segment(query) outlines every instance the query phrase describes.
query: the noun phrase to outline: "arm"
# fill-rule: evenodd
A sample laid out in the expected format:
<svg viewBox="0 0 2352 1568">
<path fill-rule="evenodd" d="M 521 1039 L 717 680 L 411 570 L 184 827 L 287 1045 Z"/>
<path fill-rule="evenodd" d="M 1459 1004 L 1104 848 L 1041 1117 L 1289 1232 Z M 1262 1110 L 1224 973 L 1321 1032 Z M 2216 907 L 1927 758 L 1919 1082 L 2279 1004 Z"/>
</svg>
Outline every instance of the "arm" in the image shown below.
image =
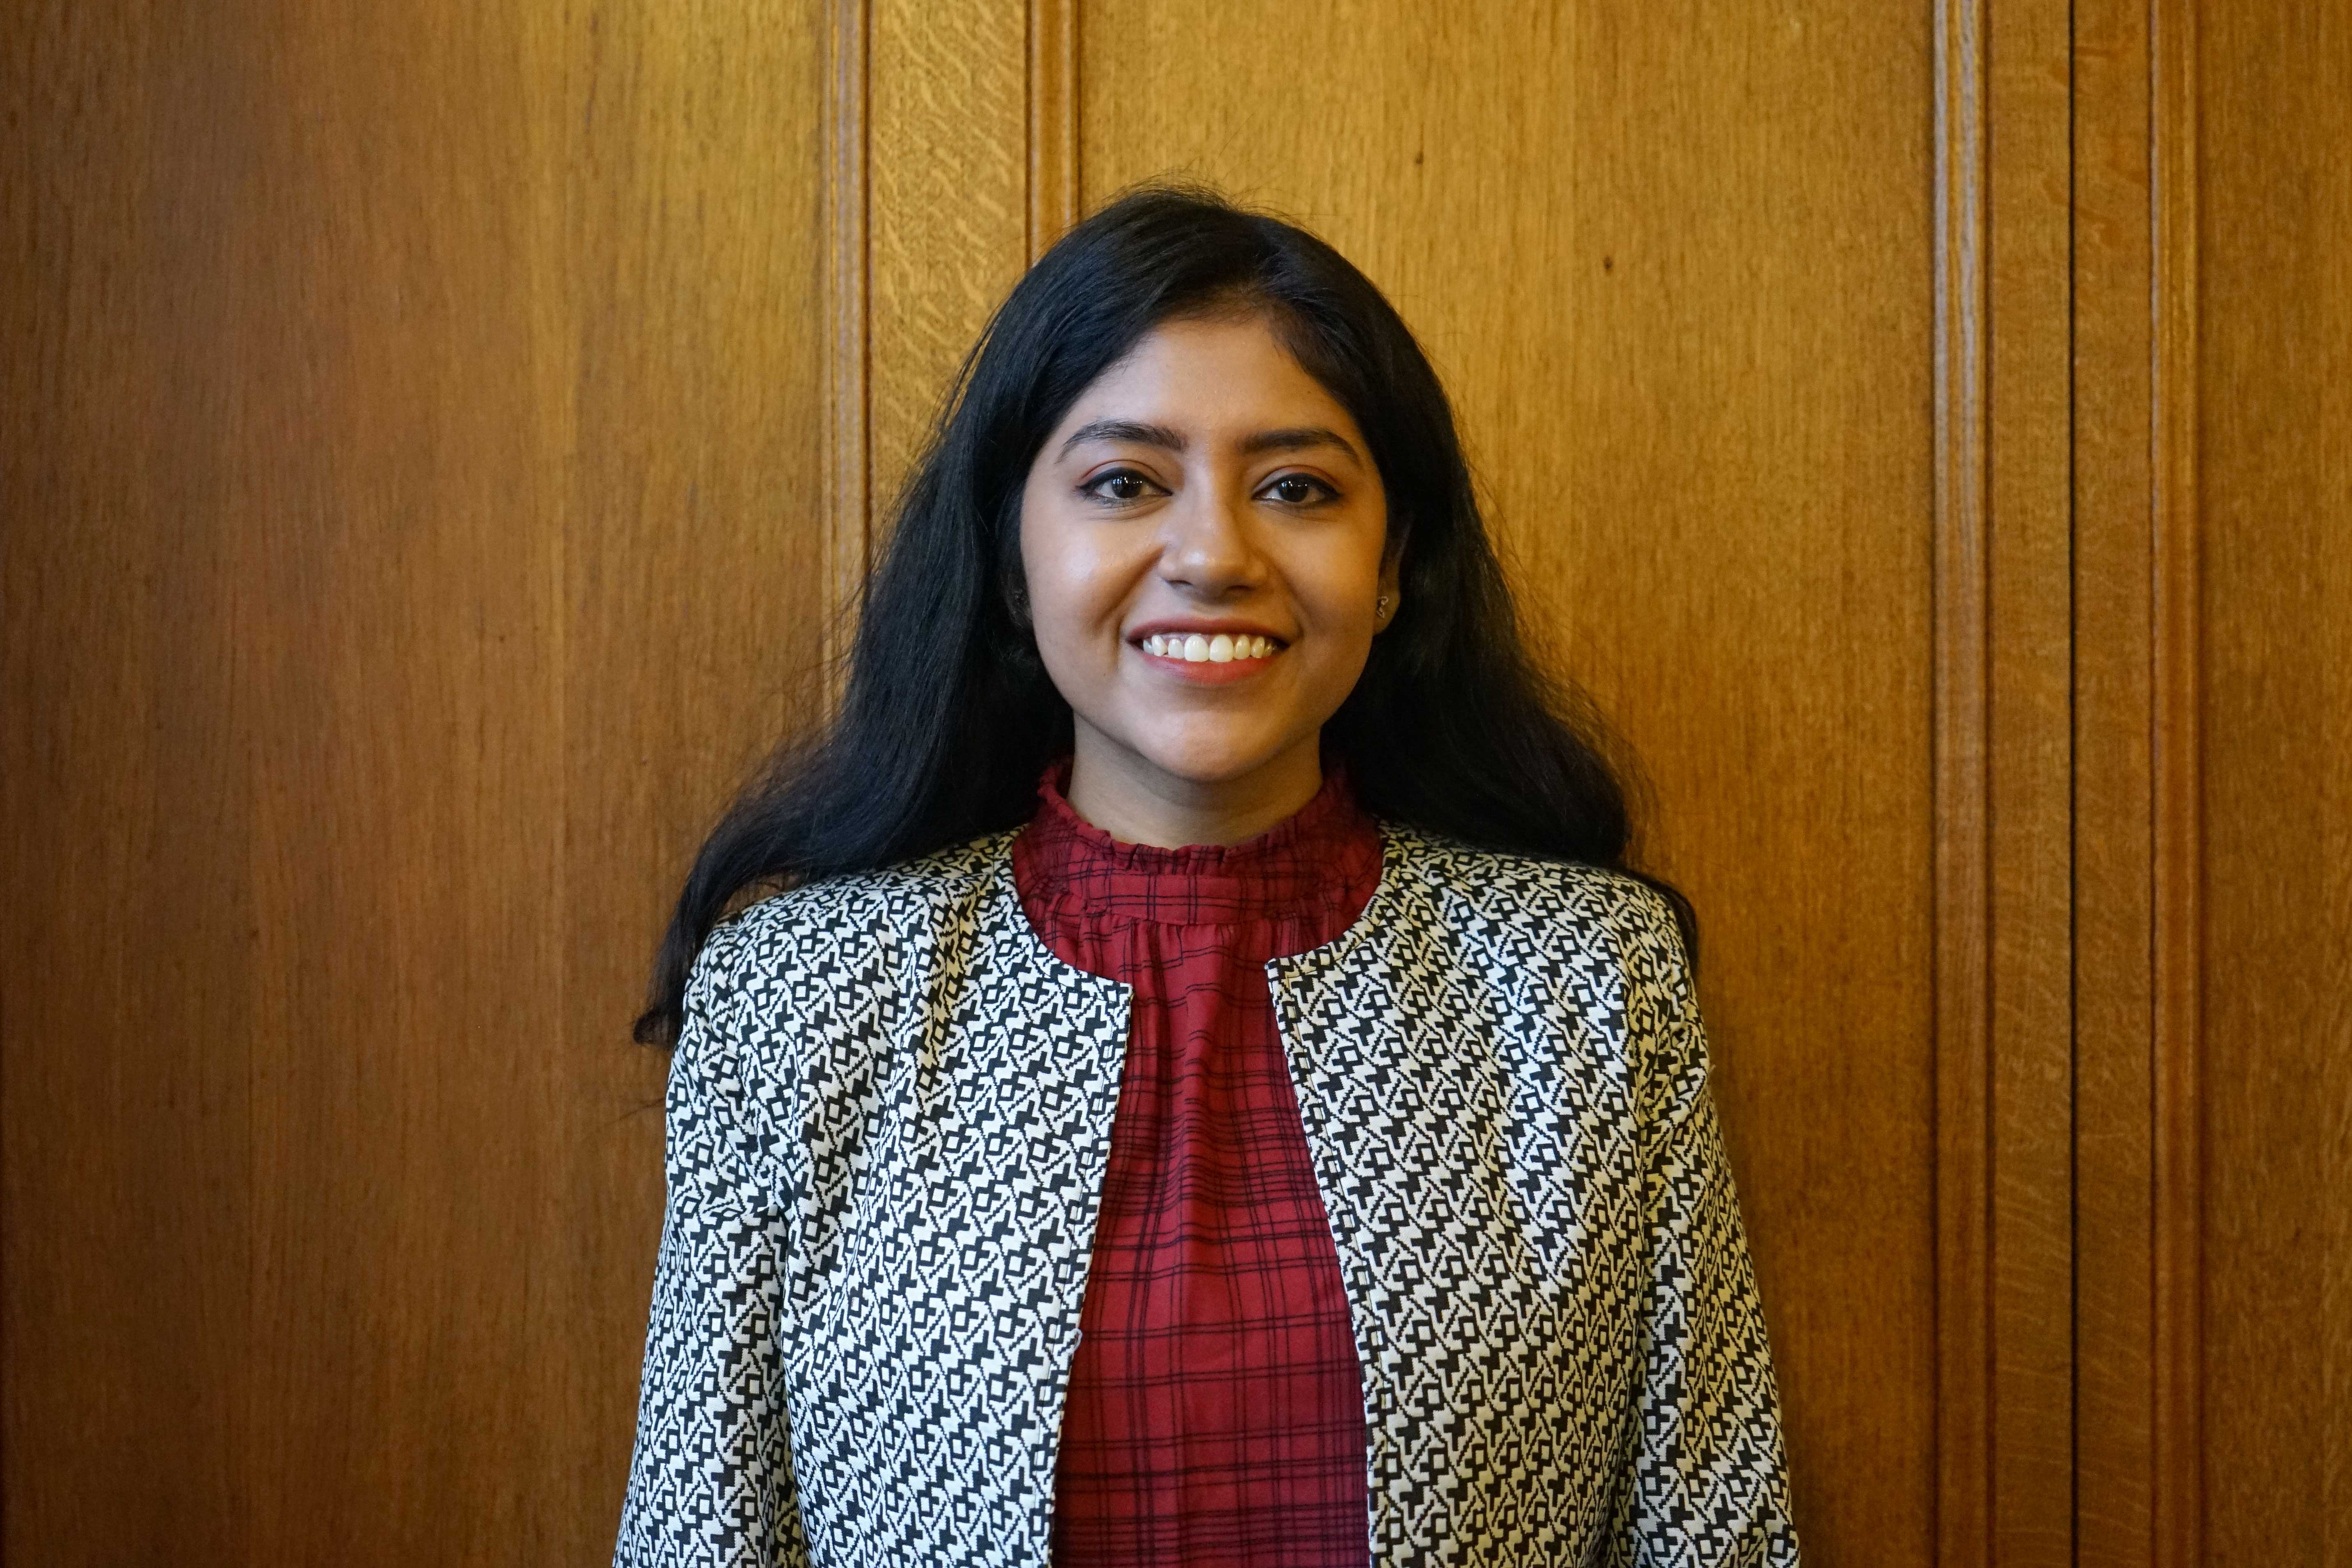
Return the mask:
<svg viewBox="0 0 2352 1568">
<path fill-rule="evenodd" d="M 1623 1561 L 1659 1568 L 1795 1568 L 1799 1550 L 1789 1512 L 1779 1405 L 1763 1313 L 1709 1087 L 1706 1048 L 1679 932 L 1663 900 L 1644 889 L 1625 910 L 1620 942 L 1627 975 L 1627 1021 L 1643 1170 L 1644 1215 L 1651 1246 L 1651 1298 L 1641 1325 L 1643 1354 Z"/>
<path fill-rule="evenodd" d="M 616 1568 L 802 1568 L 807 1562 L 790 1459 L 781 1367 L 782 1231 L 760 1110 L 745 1070 L 751 998 L 739 983 L 741 931 L 725 925 L 705 944 L 687 992 L 683 1029 L 672 1060 L 667 1094 L 667 1198 L 648 1324 L 635 1441 L 614 1561 Z"/>
</svg>

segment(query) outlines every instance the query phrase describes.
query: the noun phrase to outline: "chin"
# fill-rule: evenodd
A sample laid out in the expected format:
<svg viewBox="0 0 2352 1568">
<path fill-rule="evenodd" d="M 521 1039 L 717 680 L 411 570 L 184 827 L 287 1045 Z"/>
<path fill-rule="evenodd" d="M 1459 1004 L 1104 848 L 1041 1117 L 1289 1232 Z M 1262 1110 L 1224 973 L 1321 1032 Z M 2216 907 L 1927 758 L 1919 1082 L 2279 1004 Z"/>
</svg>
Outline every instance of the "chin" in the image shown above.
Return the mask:
<svg viewBox="0 0 2352 1568">
<path fill-rule="evenodd" d="M 1289 748 L 1283 739 L 1252 736 L 1184 736 L 1146 742 L 1136 749 L 1154 765 L 1169 774 L 1202 785 L 1222 784 L 1244 777 L 1276 761 Z"/>
</svg>

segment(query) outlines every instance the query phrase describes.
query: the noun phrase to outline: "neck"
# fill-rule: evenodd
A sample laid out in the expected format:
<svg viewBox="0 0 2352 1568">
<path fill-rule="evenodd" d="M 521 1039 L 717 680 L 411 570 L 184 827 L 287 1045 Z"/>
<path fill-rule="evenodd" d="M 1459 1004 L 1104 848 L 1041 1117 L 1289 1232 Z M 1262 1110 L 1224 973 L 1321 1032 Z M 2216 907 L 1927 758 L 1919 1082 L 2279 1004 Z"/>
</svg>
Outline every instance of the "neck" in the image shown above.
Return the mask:
<svg viewBox="0 0 2352 1568">
<path fill-rule="evenodd" d="M 1067 800 L 1080 816 L 1121 842 L 1163 847 L 1237 844 L 1255 837 L 1297 813 L 1315 797 L 1322 784 L 1318 737 L 1312 734 L 1247 772 L 1231 778 L 1202 780 L 1170 772 L 1081 722 L 1076 728 Z"/>
</svg>

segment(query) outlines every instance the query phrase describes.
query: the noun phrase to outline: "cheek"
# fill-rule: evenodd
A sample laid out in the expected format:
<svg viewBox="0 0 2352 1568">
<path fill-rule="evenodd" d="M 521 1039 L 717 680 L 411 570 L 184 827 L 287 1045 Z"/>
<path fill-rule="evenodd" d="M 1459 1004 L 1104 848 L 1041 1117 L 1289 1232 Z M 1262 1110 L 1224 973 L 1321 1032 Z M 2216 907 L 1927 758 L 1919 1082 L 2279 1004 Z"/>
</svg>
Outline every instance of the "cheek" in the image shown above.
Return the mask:
<svg viewBox="0 0 2352 1568">
<path fill-rule="evenodd" d="M 1022 553 L 1034 637 L 1058 684 L 1095 678 L 1088 667 L 1100 663 L 1094 646 L 1104 642 L 1103 626 L 1117 628 L 1118 602 L 1114 574 L 1089 546 L 1084 531 L 1068 527 L 1054 515 L 1050 503 L 1040 507 L 1032 497 L 1024 500 Z"/>
<path fill-rule="evenodd" d="M 1040 540 L 1037 546 L 1024 555 L 1029 583 L 1032 618 L 1042 646 L 1049 641 L 1061 646 L 1083 637 L 1089 623 L 1096 618 L 1096 583 L 1088 563 L 1069 548 L 1056 548 L 1051 538 Z"/>
<path fill-rule="evenodd" d="M 1368 641 L 1374 627 L 1375 597 L 1381 593 L 1379 552 L 1354 544 L 1342 555 L 1323 558 L 1304 566 L 1297 579 L 1299 595 L 1308 614 L 1328 634 L 1349 643 Z"/>
</svg>

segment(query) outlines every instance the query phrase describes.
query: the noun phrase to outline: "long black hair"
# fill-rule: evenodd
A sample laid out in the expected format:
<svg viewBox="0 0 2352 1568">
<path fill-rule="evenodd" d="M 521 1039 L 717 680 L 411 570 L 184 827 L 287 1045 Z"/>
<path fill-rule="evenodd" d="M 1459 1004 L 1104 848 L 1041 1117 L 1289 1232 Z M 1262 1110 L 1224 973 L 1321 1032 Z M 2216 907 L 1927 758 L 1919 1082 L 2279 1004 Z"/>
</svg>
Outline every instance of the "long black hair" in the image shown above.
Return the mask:
<svg viewBox="0 0 2352 1568">
<path fill-rule="evenodd" d="M 1624 870 L 1631 829 L 1625 789 L 1589 705 L 1530 658 L 1478 507 L 1445 394 L 1409 329 L 1372 283 L 1328 245 L 1293 225 L 1194 187 L 1158 184 L 1129 193 L 1075 226 L 1020 279 L 965 361 L 933 437 L 898 502 L 887 550 L 865 587 L 841 708 L 828 724 L 789 737 L 701 847 L 659 950 L 638 1039 L 674 1042 L 690 966 L 710 930 L 740 894 L 891 864 L 1028 820 L 1042 768 L 1072 743 L 1072 713 L 1048 677 L 1030 635 L 1019 545 L 1020 500 L 1033 458 L 1083 390 L 1158 324 L 1190 314 L 1262 311 L 1288 351 L 1350 413 L 1368 442 L 1388 497 L 1391 549 L 1402 549 L 1400 609 L 1373 646 L 1359 682 L 1322 732 L 1325 752 L 1344 758 L 1360 800 L 1373 813 L 1495 849 Z M 1690 935 L 1689 906 L 1672 888 L 1643 877 L 1667 897 Z"/>
</svg>

